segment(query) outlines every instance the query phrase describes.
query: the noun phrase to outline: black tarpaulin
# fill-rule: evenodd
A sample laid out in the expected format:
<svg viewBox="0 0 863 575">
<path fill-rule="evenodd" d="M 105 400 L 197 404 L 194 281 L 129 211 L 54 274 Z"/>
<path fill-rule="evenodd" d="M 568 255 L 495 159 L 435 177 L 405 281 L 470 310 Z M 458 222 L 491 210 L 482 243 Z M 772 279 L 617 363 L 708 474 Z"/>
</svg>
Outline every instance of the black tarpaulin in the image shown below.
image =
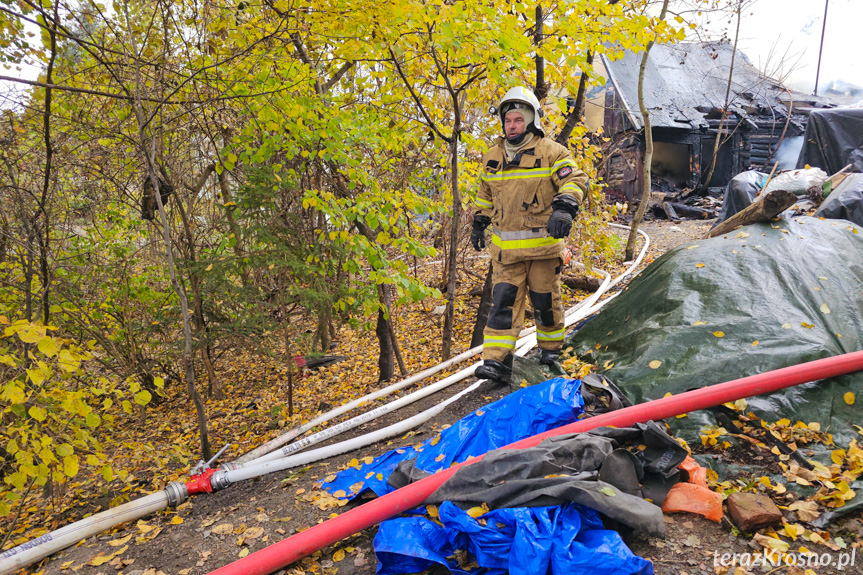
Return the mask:
<svg viewBox="0 0 863 575">
<path fill-rule="evenodd" d="M 731 180 L 727 186 L 722 205 L 717 215 L 717 219 L 713 227 L 749 206 L 760 192 L 769 175 L 754 170 L 740 173 Z"/>
<path fill-rule="evenodd" d="M 569 501 L 590 507 L 630 528 L 634 532 L 661 536 L 665 533 L 662 512 L 658 506 L 678 479 L 678 467 L 688 453 L 653 421 L 630 428 L 600 428 L 589 432 L 549 438 L 533 448 L 516 450 L 502 449 L 491 452 L 480 461 L 460 469 L 431 495 L 426 503 L 449 501 L 468 507 L 485 503 L 492 509 L 511 507 L 530 507 L 556 505 Z M 389 478 L 400 484 L 407 469 L 401 468 Z M 626 443 L 643 448 L 632 452 L 620 448 Z M 645 497 L 657 502 L 657 506 L 647 501 Z"/>
<path fill-rule="evenodd" d="M 851 174 L 829 194 L 813 216 L 831 219 L 842 219 L 850 221 L 863 227 L 863 174 Z"/>
<path fill-rule="evenodd" d="M 831 175 L 836 173 L 849 164 L 853 164 L 853 172 L 863 172 L 863 109 L 849 108 L 816 109 L 810 113 L 804 137 L 804 144 L 797 162 L 798 169 L 808 165 L 821 168 Z"/>
</svg>

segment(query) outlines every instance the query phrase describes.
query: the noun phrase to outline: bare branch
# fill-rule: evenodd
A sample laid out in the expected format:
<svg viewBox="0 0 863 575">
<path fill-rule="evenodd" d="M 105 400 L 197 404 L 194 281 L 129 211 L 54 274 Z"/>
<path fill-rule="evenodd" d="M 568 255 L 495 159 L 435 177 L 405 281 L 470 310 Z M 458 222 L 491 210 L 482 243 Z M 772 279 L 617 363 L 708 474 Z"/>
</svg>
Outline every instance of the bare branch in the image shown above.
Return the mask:
<svg viewBox="0 0 863 575">
<path fill-rule="evenodd" d="M 408 89 L 412 97 L 426 121 L 429 127 L 443 140 L 448 143 L 452 142 L 452 138 L 446 136 L 441 132 L 433 121 L 428 115 L 424 106 L 415 92 L 412 86 L 403 72 L 391 47 L 388 48 L 388 49 L 394 64 L 399 75 Z"/>
</svg>

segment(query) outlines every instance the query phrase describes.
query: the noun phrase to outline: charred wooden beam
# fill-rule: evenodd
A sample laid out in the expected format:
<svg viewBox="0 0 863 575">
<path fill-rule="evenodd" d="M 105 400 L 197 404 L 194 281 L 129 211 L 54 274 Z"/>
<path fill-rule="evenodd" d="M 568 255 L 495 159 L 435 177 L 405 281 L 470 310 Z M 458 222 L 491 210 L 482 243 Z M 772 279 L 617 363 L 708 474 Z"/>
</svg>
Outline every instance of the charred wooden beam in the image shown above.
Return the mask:
<svg viewBox="0 0 863 575">
<path fill-rule="evenodd" d="M 701 219 L 710 219 L 716 216 L 713 211 L 680 203 L 670 203 L 670 206 L 679 214 L 686 218 Z"/>
</svg>

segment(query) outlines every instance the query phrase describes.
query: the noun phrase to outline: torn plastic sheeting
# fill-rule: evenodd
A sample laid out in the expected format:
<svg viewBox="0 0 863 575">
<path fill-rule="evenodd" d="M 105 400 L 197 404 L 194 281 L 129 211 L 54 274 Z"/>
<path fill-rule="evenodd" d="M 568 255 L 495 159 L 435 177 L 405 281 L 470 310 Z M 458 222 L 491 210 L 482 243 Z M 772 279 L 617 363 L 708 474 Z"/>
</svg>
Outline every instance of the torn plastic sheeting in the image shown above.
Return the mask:
<svg viewBox="0 0 863 575">
<path fill-rule="evenodd" d="M 809 189 L 814 187 L 821 188 L 824 182 L 828 177 L 827 173 L 819 168 L 809 168 L 805 169 L 797 169 L 780 174 L 774 177 L 764 188 L 765 195 L 775 190 L 783 190 L 791 192 L 799 197 L 806 196 Z"/>
<path fill-rule="evenodd" d="M 378 575 L 421 572 L 437 564 L 445 566 L 453 573 L 465 575 L 481 567 L 487 575 L 533 575 L 537 574 L 598 575 L 650 575 L 654 572 L 650 562 L 633 554 L 615 531 L 605 530 L 597 512 L 571 503 L 553 507 L 509 508 L 490 511 L 475 519 L 454 504 L 445 501 L 438 510 L 439 524 L 423 517 L 395 518 L 382 523 L 373 542 L 378 560 Z"/>
<path fill-rule="evenodd" d="M 570 340 L 578 356 L 601 366 L 614 363 L 605 373 L 635 403 L 758 373 L 863 349 L 863 258 L 863 235 L 858 227 L 845 221 L 804 218 L 743 227 L 722 237 L 688 242 L 659 258 L 630 283 L 627 289 Z M 833 425 L 830 432 L 851 431 L 851 424 L 860 422 L 856 406 L 846 406 L 842 396 L 847 392 L 863 393 L 863 375 L 858 373 L 795 387 L 749 400 L 749 407 L 766 419 L 777 420 L 784 417 Z M 690 417 L 671 421 L 673 426 L 687 427 L 690 439 L 707 419 Z"/>
<path fill-rule="evenodd" d="M 352 499 L 368 489 L 380 496 L 394 490 L 386 480 L 401 462 L 416 458 L 416 468 L 432 473 L 513 442 L 574 421 L 584 412 L 579 380 L 558 377 L 517 391 L 497 401 L 478 409 L 441 432 L 438 437 L 424 441 L 419 448 L 407 446 L 390 451 L 357 468 L 349 468 L 339 472 L 333 482 L 324 482 L 322 487 L 337 497 Z"/>
</svg>

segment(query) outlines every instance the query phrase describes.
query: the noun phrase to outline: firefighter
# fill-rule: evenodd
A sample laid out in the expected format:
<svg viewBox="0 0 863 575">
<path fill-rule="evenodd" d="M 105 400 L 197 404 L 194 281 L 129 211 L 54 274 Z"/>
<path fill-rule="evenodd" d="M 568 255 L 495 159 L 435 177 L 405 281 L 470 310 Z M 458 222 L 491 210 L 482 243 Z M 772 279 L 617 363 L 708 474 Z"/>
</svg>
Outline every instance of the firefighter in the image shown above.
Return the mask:
<svg viewBox="0 0 863 575">
<path fill-rule="evenodd" d="M 564 340 L 564 314 L 559 281 L 563 264 L 564 238 L 568 236 L 587 187 L 588 178 L 575 164 L 568 149 L 546 137 L 540 123 L 543 113 L 538 100 L 531 91 L 523 87 L 514 87 L 505 94 L 497 110 L 504 135 L 483 157 L 471 237 L 472 246 L 479 252 L 485 247 L 485 230 L 491 224 L 492 305 L 484 332 L 483 363 L 475 372 L 477 377 L 502 383 L 510 381 L 515 343 L 523 325 L 525 297 L 529 297 L 533 307 L 541 363 L 549 365 L 557 361 Z"/>
</svg>

